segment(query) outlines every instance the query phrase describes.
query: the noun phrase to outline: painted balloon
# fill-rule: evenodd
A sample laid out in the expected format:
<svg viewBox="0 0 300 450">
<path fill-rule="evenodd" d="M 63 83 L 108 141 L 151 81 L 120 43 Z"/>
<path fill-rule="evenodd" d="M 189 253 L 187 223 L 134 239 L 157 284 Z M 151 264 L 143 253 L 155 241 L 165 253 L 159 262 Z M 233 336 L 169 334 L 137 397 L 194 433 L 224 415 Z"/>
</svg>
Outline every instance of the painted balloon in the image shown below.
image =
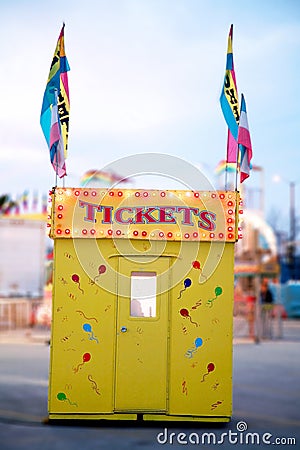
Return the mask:
<svg viewBox="0 0 300 450">
<path fill-rule="evenodd" d="M 100 275 L 106 272 L 106 266 L 104 265 L 100 265 L 98 269 L 98 272 Z"/>
<path fill-rule="evenodd" d="M 98 344 L 99 342 L 99 341 L 97 337 L 95 336 L 91 326 L 89 323 L 85 323 L 83 326 L 83 330 L 89 333 L 91 333 L 89 337 L 89 340 L 95 340 Z M 84 362 L 86 362 L 85 360 Z"/>
<path fill-rule="evenodd" d="M 185 308 L 183 308 L 179 311 L 180 313 L 183 317 L 188 318 L 191 323 L 198 327 L 198 323 L 194 322 L 191 317 L 188 310 Z"/>
<path fill-rule="evenodd" d="M 78 406 L 77 403 L 73 402 L 72 402 L 66 397 L 65 393 L 61 392 L 57 394 L 57 399 L 61 401 L 67 401 L 70 405 L 77 406 Z"/>
<path fill-rule="evenodd" d="M 215 295 L 218 296 L 222 294 L 222 288 L 220 287 L 216 287 L 215 290 Z"/>
<path fill-rule="evenodd" d="M 73 274 L 71 278 L 73 282 L 74 282 L 78 284 L 78 288 L 82 293 L 83 295 L 84 293 L 84 292 L 82 288 L 80 286 L 80 279 L 78 275 L 77 274 Z"/>
<path fill-rule="evenodd" d="M 201 268 L 200 263 L 199 261 L 193 261 L 192 264 L 193 268 L 198 269 L 200 269 Z"/>
<path fill-rule="evenodd" d="M 72 281 L 76 282 L 74 283 L 79 283 L 79 276 L 77 274 L 73 274 L 72 277 Z"/>
<path fill-rule="evenodd" d="M 61 401 L 67 400 L 67 398 L 65 394 L 66 393 L 61 392 L 57 394 L 57 399 Z"/>
<path fill-rule="evenodd" d="M 214 371 L 215 367 L 216 366 L 212 363 L 209 363 L 207 366 L 208 373 L 209 373 L 213 371 Z"/>
<path fill-rule="evenodd" d="M 91 357 L 90 353 L 85 353 L 83 356 L 83 361 L 86 362 L 90 361 Z"/>
<path fill-rule="evenodd" d="M 187 278 L 184 280 L 184 286 L 185 288 L 190 287 L 192 283 L 191 279 Z"/>
<path fill-rule="evenodd" d="M 197 348 L 201 346 L 203 342 L 203 341 L 199 336 L 197 339 L 196 337 L 195 343 L 195 347 Z"/>
<path fill-rule="evenodd" d="M 180 314 L 184 317 L 189 317 L 189 311 L 186 309 L 184 308 L 180 310 Z"/>
<path fill-rule="evenodd" d="M 183 292 L 189 287 L 190 287 L 192 283 L 191 279 L 187 278 L 184 281 L 184 289 L 180 290 L 179 296 L 176 298 L 180 299 L 182 295 Z"/>
<path fill-rule="evenodd" d="M 87 332 L 91 332 L 92 330 L 91 325 L 87 323 L 86 322 L 83 326 L 83 330 Z"/>
</svg>

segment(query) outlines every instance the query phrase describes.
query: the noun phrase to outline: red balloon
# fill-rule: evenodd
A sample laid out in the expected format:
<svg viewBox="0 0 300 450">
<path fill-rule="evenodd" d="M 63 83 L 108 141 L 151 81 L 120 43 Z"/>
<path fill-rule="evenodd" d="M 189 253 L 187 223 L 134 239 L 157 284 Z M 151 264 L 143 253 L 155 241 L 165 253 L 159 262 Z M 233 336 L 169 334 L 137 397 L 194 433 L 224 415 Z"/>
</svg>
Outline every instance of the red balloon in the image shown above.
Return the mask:
<svg viewBox="0 0 300 450">
<path fill-rule="evenodd" d="M 215 365 L 213 363 L 209 363 L 207 366 L 207 368 L 208 372 L 212 372 L 215 368 Z"/>
<path fill-rule="evenodd" d="M 105 273 L 106 271 L 106 266 L 104 265 L 100 265 L 98 269 L 98 273 L 101 274 Z"/>
<path fill-rule="evenodd" d="M 189 311 L 186 309 L 184 308 L 180 310 L 180 314 L 184 317 L 189 317 Z"/>
<path fill-rule="evenodd" d="M 90 353 L 85 353 L 83 356 L 83 362 L 87 362 L 90 361 L 91 357 Z"/>
<path fill-rule="evenodd" d="M 200 263 L 199 261 L 193 261 L 192 264 L 193 268 L 198 269 L 200 269 L 201 268 Z"/>
<path fill-rule="evenodd" d="M 72 277 L 72 281 L 76 282 L 74 283 L 79 283 L 79 276 L 77 274 L 73 274 Z"/>
</svg>

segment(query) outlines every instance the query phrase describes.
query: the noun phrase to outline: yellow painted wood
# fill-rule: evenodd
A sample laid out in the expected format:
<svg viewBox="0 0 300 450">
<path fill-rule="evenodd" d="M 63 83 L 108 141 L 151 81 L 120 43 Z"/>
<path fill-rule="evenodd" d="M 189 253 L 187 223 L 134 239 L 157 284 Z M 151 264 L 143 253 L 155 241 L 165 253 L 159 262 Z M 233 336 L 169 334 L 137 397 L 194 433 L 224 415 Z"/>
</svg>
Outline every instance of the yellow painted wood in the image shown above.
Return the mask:
<svg viewBox="0 0 300 450">
<path fill-rule="evenodd" d="M 132 410 L 139 411 L 165 411 L 167 406 L 167 360 L 168 338 L 168 288 L 169 258 L 154 258 L 140 257 L 139 263 L 120 257 L 118 275 L 119 292 L 118 299 L 117 336 L 115 395 L 115 410 L 120 411 Z M 130 317 L 130 281 L 132 272 L 144 273 L 151 272 L 157 274 L 157 282 L 156 313 L 155 317 Z M 120 331 L 124 326 L 127 331 Z"/>
<path fill-rule="evenodd" d="M 233 303 L 233 245 L 228 244 L 222 248 L 214 243 L 211 257 L 215 258 L 219 255 L 217 267 L 207 280 L 205 269 L 201 272 L 192 268 L 187 275 L 192 281 L 192 285 L 182 293 L 182 297 L 178 299 L 179 286 L 171 291 L 171 302 L 172 306 L 170 318 L 171 326 L 170 340 L 169 381 L 169 404 L 168 413 L 176 415 L 199 415 L 212 416 L 219 415 L 230 416 L 232 409 L 231 395 L 232 371 L 232 325 Z M 202 262 L 210 247 L 208 243 L 203 243 L 196 259 Z M 182 316 L 179 312 L 183 310 L 188 311 L 188 316 Z M 216 292 L 223 292 L 217 296 Z M 198 284 L 199 278 L 202 283 Z"/>
<path fill-rule="evenodd" d="M 135 414 L 116 414 L 118 413 L 110 414 L 103 414 L 100 413 L 96 414 L 49 414 L 49 420 L 53 419 L 58 420 L 62 419 L 71 420 L 77 419 L 84 420 L 137 420 L 137 415 Z"/>
<path fill-rule="evenodd" d="M 93 281 L 98 272 L 97 268 L 104 262 L 104 258 L 99 251 L 98 256 L 93 256 L 92 247 L 94 243 L 87 241 L 83 248 L 76 248 L 71 240 L 55 240 L 54 257 L 53 311 L 51 346 L 51 358 L 49 410 L 54 413 L 68 413 L 113 412 L 113 376 L 114 372 L 116 299 L 114 293 L 114 279 L 107 279 L 106 285 L 107 289 L 111 286 L 111 291 L 105 290 Z M 117 260 L 110 261 L 111 270 L 117 272 Z M 79 282 L 74 282 L 71 277 L 75 275 L 79 278 Z M 82 260 L 85 260 L 90 272 L 87 272 Z M 88 332 L 83 329 L 89 329 L 86 324 L 91 327 L 92 332 Z"/>
<path fill-rule="evenodd" d="M 192 422 L 228 422 L 230 421 L 230 417 L 220 416 L 221 417 L 215 416 L 177 416 L 173 415 L 153 414 L 144 414 L 143 416 L 143 420 L 146 421 L 170 421 L 187 422 L 185 421 Z"/>
<path fill-rule="evenodd" d="M 54 240 L 53 307 L 49 392 L 49 418 L 115 419 L 136 420 L 138 414 L 142 414 L 144 420 L 228 421 L 232 411 L 232 332 L 234 243 L 217 240 L 212 242 L 133 239 L 85 238 L 67 239 L 56 236 Z M 130 317 L 131 280 L 132 273 L 157 273 L 157 313 L 155 317 Z M 121 332 L 121 327 L 126 327 L 126 332 Z"/>
</svg>

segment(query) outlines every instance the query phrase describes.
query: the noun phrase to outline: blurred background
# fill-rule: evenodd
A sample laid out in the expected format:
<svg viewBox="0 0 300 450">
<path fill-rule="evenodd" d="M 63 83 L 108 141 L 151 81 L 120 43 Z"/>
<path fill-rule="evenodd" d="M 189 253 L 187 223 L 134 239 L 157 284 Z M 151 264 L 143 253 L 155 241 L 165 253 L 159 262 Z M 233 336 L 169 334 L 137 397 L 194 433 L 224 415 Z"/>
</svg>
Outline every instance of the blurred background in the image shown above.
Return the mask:
<svg viewBox="0 0 300 450">
<path fill-rule="evenodd" d="M 119 0 L 53 1 L 49 4 L 32 0 L 0 1 L 0 52 L 1 56 L 0 87 L 1 106 L 0 115 L 0 343 L 16 332 L 21 341 L 39 336 L 44 344 L 50 341 L 53 245 L 47 234 L 48 192 L 55 183 L 55 174 L 50 163 L 49 151 L 39 123 L 44 91 L 59 32 L 65 21 L 65 50 L 69 62 L 70 120 L 66 186 L 86 185 L 100 187 L 123 186 L 123 172 L 116 173 L 110 169 L 112 163 L 125 156 L 148 152 L 170 154 L 187 161 L 203 173 L 215 189 L 224 189 L 226 175 L 221 163 L 226 157 L 227 129 L 219 103 L 224 78 L 229 27 L 233 24 L 233 53 L 238 92 L 245 94 L 253 152 L 251 176 L 239 188 L 243 202 L 235 260 L 234 343 L 269 343 L 287 346 L 287 340 L 299 342 L 300 294 L 300 270 L 299 207 L 300 203 L 299 146 L 300 115 L 298 98 L 300 39 L 300 6 L 296 0 L 257 1 L 239 4 L 231 0 L 208 2 L 200 0 Z M 126 188 L 151 186 L 151 180 L 133 177 L 126 181 Z M 168 179 L 155 182 L 154 188 L 175 188 Z M 250 347 L 245 347 L 240 361 L 246 353 L 250 357 Z M 299 400 L 294 391 L 286 398 Z M 290 426 L 299 426 L 299 417 Z M 292 361 L 295 354 L 287 352 Z"/>
</svg>

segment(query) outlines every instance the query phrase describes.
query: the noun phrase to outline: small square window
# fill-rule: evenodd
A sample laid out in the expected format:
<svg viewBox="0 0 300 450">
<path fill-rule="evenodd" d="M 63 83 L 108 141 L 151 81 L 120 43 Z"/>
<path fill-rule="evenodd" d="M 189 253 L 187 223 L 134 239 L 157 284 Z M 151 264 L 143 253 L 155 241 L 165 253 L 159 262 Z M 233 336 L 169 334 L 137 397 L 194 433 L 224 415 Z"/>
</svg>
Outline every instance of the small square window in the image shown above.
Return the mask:
<svg viewBox="0 0 300 450">
<path fill-rule="evenodd" d="M 155 272 L 132 272 L 131 277 L 131 290 L 130 313 L 130 317 L 156 317 L 156 291 L 157 277 Z"/>
</svg>

